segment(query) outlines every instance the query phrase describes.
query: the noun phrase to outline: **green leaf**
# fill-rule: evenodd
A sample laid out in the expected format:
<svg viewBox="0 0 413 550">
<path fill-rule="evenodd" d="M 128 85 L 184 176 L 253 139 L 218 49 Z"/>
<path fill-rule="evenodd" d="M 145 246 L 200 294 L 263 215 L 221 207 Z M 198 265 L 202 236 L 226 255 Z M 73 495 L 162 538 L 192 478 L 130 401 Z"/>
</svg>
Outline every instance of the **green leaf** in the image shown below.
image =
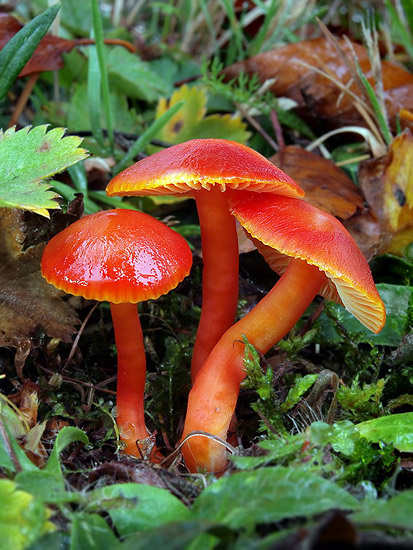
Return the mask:
<svg viewBox="0 0 413 550">
<path fill-rule="evenodd" d="M 41 536 L 46 533 L 51 531 L 55 528 L 48 520 L 50 513 L 43 502 L 35 500 L 32 495 L 17 489 L 15 484 L 11 480 L 0 479 L 0 535 L 1 547 L 6 549 L 23 550 L 27 548 Z"/>
<path fill-rule="evenodd" d="M 329 308 L 334 316 L 350 334 L 357 335 L 357 341 L 361 343 L 369 343 L 372 345 L 385 345 L 395 347 L 399 344 L 407 327 L 408 319 L 409 304 L 413 301 L 413 287 L 399 285 L 383 284 L 378 284 L 377 288 L 382 298 L 386 308 L 386 322 L 385 326 L 380 333 L 376 334 L 372 333 L 340 305 L 333 303 L 329 303 Z M 319 329 L 316 339 L 321 343 L 333 344 L 344 341 L 336 330 L 335 324 L 324 312 L 315 324 Z"/>
<path fill-rule="evenodd" d="M 89 503 L 92 507 L 97 505 L 102 509 L 108 512 L 117 530 L 121 535 L 125 535 L 158 527 L 166 523 L 177 521 L 184 521 L 190 517 L 190 512 L 178 499 L 166 490 L 148 485 L 132 483 L 125 483 L 104 487 L 93 491 L 89 496 Z"/>
<path fill-rule="evenodd" d="M 251 472 L 240 472 L 224 478 L 206 488 L 196 501 L 193 510 L 195 516 L 218 521 L 233 528 L 251 527 L 257 524 L 276 522 L 286 518 L 305 517 L 316 515 L 333 508 L 345 510 L 351 510 L 358 507 L 358 502 L 354 497 L 330 481 L 308 472 L 300 471 L 279 466 L 259 469 Z"/>
<path fill-rule="evenodd" d="M 64 479 L 62 475 L 51 473 L 44 470 L 24 470 L 16 475 L 15 480 L 19 488 L 31 494 L 38 500 L 52 504 L 61 504 L 69 502 L 77 502 L 80 498 L 80 494 L 75 492 L 71 493 L 66 491 Z"/>
<path fill-rule="evenodd" d="M 392 444 L 397 449 L 402 452 L 413 452 L 413 411 L 406 413 L 396 414 L 378 418 L 357 424 L 355 427 L 361 435 L 371 442 L 378 443 L 381 441 Z"/>
<path fill-rule="evenodd" d="M 183 522 L 168 524 L 153 530 L 138 534 L 129 538 L 119 546 L 119 550 L 141 550 L 156 549 L 179 550 L 190 548 L 202 550 L 213 547 L 205 547 L 205 545 L 198 545 L 198 539 L 192 548 L 187 546 L 198 537 L 206 533 L 211 532 L 211 534 L 225 538 L 225 536 L 231 536 L 231 532 L 223 527 L 207 521 L 183 521 Z"/>
<path fill-rule="evenodd" d="M 114 170 L 114 174 L 118 173 L 128 166 L 133 160 L 135 156 L 145 148 L 149 143 L 161 130 L 169 121 L 184 105 L 184 101 L 180 101 L 170 108 L 151 124 L 139 138 L 135 142 L 129 150 L 115 167 Z"/>
<path fill-rule="evenodd" d="M 317 374 L 310 374 L 296 380 L 294 385 L 289 391 L 286 400 L 282 403 L 281 408 L 282 412 L 286 412 L 296 405 L 304 394 L 314 383 L 317 380 L 318 376 Z"/>
<path fill-rule="evenodd" d="M 52 452 L 43 471 L 58 475 L 61 475 L 61 469 L 59 457 L 61 452 L 70 444 L 74 442 L 82 442 L 86 445 L 90 442 L 85 432 L 76 427 L 66 426 L 61 429 L 57 435 Z"/>
<path fill-rule="evenodd" d="M 34 495 L 39 499 L 47 502 L 56 504 L 77 501 L 81 498 L 80 493 L 73 493 L 66 491 L 65 483 L 60 463 L 59 456 L 62 451 L 70 444 L 74 442 L 80 441 L 86 444 L 89 442 L 87 435 L 81 430 L 75 427 L 64 427 L 57 435 L 52 452 L 43 470 L 37 468 L 25 469 L 17 475 L 15 479 L 20 488 Z"/>
<path fill-rule="evenodd" d="M 61 25 L 70 30 L 74 35 L 78 35 L 88 37 L 90 33 L 90 29 L 92 28 L 92 11 L 90 2 L 79 2 L 79 0 L 62 0 L 61 17 Z"/>
<path fill-rule="evenodd" d="M 122 47 L 112 47 L 107 56 L 107 61 L 109 81 L 112 89 L 115 89 L 128 97 L 139 99 L 149 102 L 156 102 L 165 92 L 165 88 L 169 87 L 163 80 L 150 69 L 149 63 L 143 61 L 135 54 L 133 54 Z"/>
<path fill-rule="evenodd" d="M 352 521 L 364 525 L 378 525 L 388 527 L 403 529 L 413 530 L 413 491 L 406 491 L 388 500 L 366 501 L 364 507 L 359 511 L 350 516 Z"/>
<path fill-rule="evenodd" d="M 215 114 L 205 117 L 207 101 L 207 97 L 204 89 L 200 87 L 189 87 L 185 85 L 173 93 L 168 103 L 165 98 L 161 98 L 157 107 L 157 118 L 163 115 L 168 108 L 173 106 L 180 101 L 185 101 L 185 104 L 179 112 L 175 114 L 156 136 L 159 139 L 175 144 L 190 140 L 196 138 L 223 138 L 228 139 L 242 143 L 246 143 L 251 134 L 247 132 L 245 123 L 237 116 Z"/>
<path fill-rule="evenodd" d="M 87 157 L 87 152 L 79 147 L 81 139 L 75 136 L 63 137 L 65 130 L 59 127 L 47 132 L 47 125 L 32 128 L 28 127 L 16 132 L 13 127 L 4 132 L 0 131 L 0 206 L 30 210 L 49 218 L 48 209 L 55 209 L 60 207 L 54 200 L 56 194 L 50 191 L 51 184 L 42 181 Z"/>
<path fill-rule="evenodd" d="M 70 103 L 68 106 L 66 119 L 63 119 L 70 130 L 74 132 L 83 131 L 96 131 L 91 125 L 88 99 L 87 92 L 87 87 L 83 84 L 78 84 L 74 86 Z M 115 120 L 115 129 L 128 133 L 135 133 L 139 127 L 139 123 L 136 111 L 129 109 L 126 96 L 116 93 L 110 93 L 110 108 Z M 100 119 L 99 124 L 100 128 L 106 128 L 104 113 L 100 110 Z"/>
<path fill-rule="evenodd" d="M 71 539 L 70 550 L 116 550 L 121 547 L 115 535 L 103 518 L 97 514 L 76 513 L 74 517 L 71 532 Z"/>
<path fill-rule="evenodd" d="M 60 6 L 55 4 L 41 14 L 36 17 L 13 36 L 0 52 L 0 100 L 3 99 L 17 77 L 32 55 L 34 51 L 55 18 Z"/>
</svg>

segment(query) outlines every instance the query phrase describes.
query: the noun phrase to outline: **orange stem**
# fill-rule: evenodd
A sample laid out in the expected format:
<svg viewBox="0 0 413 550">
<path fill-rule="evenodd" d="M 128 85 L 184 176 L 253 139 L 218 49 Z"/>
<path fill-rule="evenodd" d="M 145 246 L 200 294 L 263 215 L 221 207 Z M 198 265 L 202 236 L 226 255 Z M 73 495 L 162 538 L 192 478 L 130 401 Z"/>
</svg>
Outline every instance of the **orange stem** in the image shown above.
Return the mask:
<svg viewBox="0 0 413 550">
<path fill-rule="evenodd" d="M 136 304 L 115 304 L 111 303 L 111 310 L 114 328 L 118 359 L 117 398 L 117 422 L 121 439 L 125 445 L 124 451 L 128 454 L 140 457 L 136 442 L 138 440 L 144 440 L 150 435 L 145 426 L 144 411 L 144 393 L 146 374 L 146 360 L 143 342 L 143 337 Z M 144 452 L 146 443 L 142 442 Z"/>
<path fill-rule="evenodd" d="M 300 260 L 292 260 L 287 270 L 270 292 L 246 315 L 225 333 L 213 350 L 198 374 L 189 396 L 187 414 L 183 434 L 183 438 L 193 431 L 202 430 L 225 439 L 231 419 L 234 413 L 241 381 L 245 378 L 243 334 L 260 353 L 264 354 L 284 336 L 288 333 L 309 305 L 320 288 L 325 277 L 319 269 Z M 210 471 L 222 471 L 227 463 L 225 447 L 210 439 L 193 436 L 183 445 L 183 453 L 187 467 L 192 471 L 203 469 Z"/>
<path fill-rule="evenodd" d="M 191 368 L 192 382 L 215 345 L 228 328 L 234 323 L 238 301 L 238 275 L 239 257 L 235 218 L 230 214 L 225 193 L 221 192 L 217 187 L 210 190 L 201 190 L 195 194 L 201 230 L 203 262 L 202 310 L 196 337 Z"/>
</svg>

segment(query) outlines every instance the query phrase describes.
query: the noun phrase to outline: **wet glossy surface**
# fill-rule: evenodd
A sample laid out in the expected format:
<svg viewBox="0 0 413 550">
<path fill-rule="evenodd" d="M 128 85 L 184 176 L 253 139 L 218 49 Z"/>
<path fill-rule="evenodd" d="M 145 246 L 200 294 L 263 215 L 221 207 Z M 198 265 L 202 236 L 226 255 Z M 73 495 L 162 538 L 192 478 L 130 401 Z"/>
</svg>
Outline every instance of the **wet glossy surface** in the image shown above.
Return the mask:
<svg viewBox="0 0 413 550">
<path fill-rule="evenodd" d="M 262 192 L 275 192 L 291 196 L 303 196 L 303 192 L 296 182 L 260 154 L 248 147 L 228 140 L 212 139 L 195 139 L 163 150 L 136 163 L 119 174 L 110 182 L 106 190 L 108 195 L 181 194 L 218 185 L 223 192 L 227 189 L 246 188 Z"/>
<path fill-rule="evenodd" d="M 130 210 L 121 209 L 102 212 L 83 217 L 54 237 L 46 246 L 41 263 L 43 275 L 48 281 L 66 292 L 92 299 L 106 300 L 117 303 L 124 302 L 136 302 L 160 296 L 173 288 L 189 273 L 192 262 L 192 254 L 185 240 L 170 228 L 148 215 Z"/>
</svg>

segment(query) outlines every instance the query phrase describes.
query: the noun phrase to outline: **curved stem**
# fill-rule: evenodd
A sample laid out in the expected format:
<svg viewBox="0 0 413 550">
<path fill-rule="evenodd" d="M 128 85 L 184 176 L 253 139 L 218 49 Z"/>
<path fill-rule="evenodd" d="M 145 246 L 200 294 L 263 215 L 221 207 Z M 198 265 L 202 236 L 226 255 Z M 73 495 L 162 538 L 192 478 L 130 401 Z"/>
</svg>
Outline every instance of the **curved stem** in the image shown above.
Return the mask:
<svg viewBox="0 0 413 550">
<path fill-rule="evenodd" d="M 270 292 L 245 316 L 225 333 L 213 350 L 198 375 L 189 396 L 186 420 L 183 434 L 183 438 L 193 431 L 200 430 L 209 432 L 225 440 L 232 416 L 234 412 L 241 382 L 246 377 L 243 363 L 244 353 L 243 334 L 259 352 L 264 354 L 292 328 L 309 305 L 323 283 L 324 276 L 317 268 L 299 260 L 292 260 L 287 270 Z M 227 462 L 225 448 L 214 441 L 199 437 L 193 437 L 182 447 L 186 464 L 190 471 L 205 469 L 209 471 L 219 471 L 224 469 Z"/>
<path fill-rule="evenodd" d="M 143 342 L 143 337 L 136 304 L 115 304 L 111 303 L 111 310 L 114 328 L 118 359 L 117 398 L 117 421 L 121 439 L 125 444 L 124 452 L 139 457 L 141 456 L 136 445 L 136 440 L 144 440 L 150 435 L 145 426 L 143 401 L 146 375 L 146 360 Z"/>
<path fill-rule="evenodd" d="M 203 262 L 203 289 L 201 317 L 196 336 L 191 368 L 191 376 L 193 381 L 212 349 L 227 329 L 234 323 L 238 300 L 238 275 L 239 257 L 235 218 L 230 214 L 225 194 L 217 188 L 199 191 L 195 194 L 201 230 Z"/>
</svg>

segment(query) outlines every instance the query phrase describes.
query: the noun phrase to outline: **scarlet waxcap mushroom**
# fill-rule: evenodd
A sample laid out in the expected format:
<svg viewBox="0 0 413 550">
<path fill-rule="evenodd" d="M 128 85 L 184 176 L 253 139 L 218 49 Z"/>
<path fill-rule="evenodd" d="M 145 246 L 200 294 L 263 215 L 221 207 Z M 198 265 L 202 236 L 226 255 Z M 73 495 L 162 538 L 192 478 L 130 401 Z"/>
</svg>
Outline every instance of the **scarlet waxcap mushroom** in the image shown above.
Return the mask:
<svg viewBox="0 0 413 550">
<path fill-rule="evenodd" d="M 46 246 L 41 261 L 42 274 L 49 283 L 68 293 L 91 299 L 110 302 L 118 355 L 117 420 L 122 440 L 126 443 L 126 453 L 141 456 L 136 445 L 136 440 L 145 440 L 150 435 L 145 426 L 143 400 L 146 371 L 146 364 L 142 333 L 136 303 L 141 301 L 157 298 L 173 289 L 189 273 L 192 263 L 192 254 L 185 240 L 179 234 L 147 214 L 127 209 L 105 211 L 83 217 L 52 238 Z"/>
<path fill-rule="evenodd" d="M 106 191 L 109 196 L 150 195 L 186 195 L 195 198 L 200 222 L 204 268 L 203 273 L 203 296 L 201 317 L 196 338 L 192 362 L 192 376 L 193 380 L 212 349 L 221 336 L 234 322 L 238 299 L 238 245 L 235 221 L 229 212 L 225 190 L 246 189 L 262 193 L 273 193 L 299 198 L 305 194 L 296 182 L 261 155 L 248 147 L 232 141 L 217 139 L 195 139 L 163 150 L 136 163 L 119 174 L 108 184 Z"/>
<path fill-rule="evenodd" d="M 246 315 L 225 333 L 215 347 L 199 372 L 189 396 L 188 407 L 183 437 L 194 431 L 205 431 L 225 439 L 230 421 L 234 412 L 240 385 L 245 376 L 243 361 L 244 354 L 243 335 L 263 355 L 292 328 L 317 293 L 340 300 L 358 319 L 375 332 L 380 331 L 385 321 L 385 308 L 374 284 L 368 264 L 351 236 L 337 219 L 304 201 L 289 197 L 244 193 L 242 197 L 230 197 L 231 212 L 256 242 L 260 241 L 274 250 L 272 262 L 283 275 L 270 292 Z M 222 470 L 226 465 L 225 448 L 214 441 L 194 435 L 183 445 L 183 452 L 186 463 L 191 471 L 201 468 L 213 471 Z M 287 256 L 288 260 L 283 264 L 281 255 Z M 332 284 L 337 290 L 332 292 Z"/>
</svg>

